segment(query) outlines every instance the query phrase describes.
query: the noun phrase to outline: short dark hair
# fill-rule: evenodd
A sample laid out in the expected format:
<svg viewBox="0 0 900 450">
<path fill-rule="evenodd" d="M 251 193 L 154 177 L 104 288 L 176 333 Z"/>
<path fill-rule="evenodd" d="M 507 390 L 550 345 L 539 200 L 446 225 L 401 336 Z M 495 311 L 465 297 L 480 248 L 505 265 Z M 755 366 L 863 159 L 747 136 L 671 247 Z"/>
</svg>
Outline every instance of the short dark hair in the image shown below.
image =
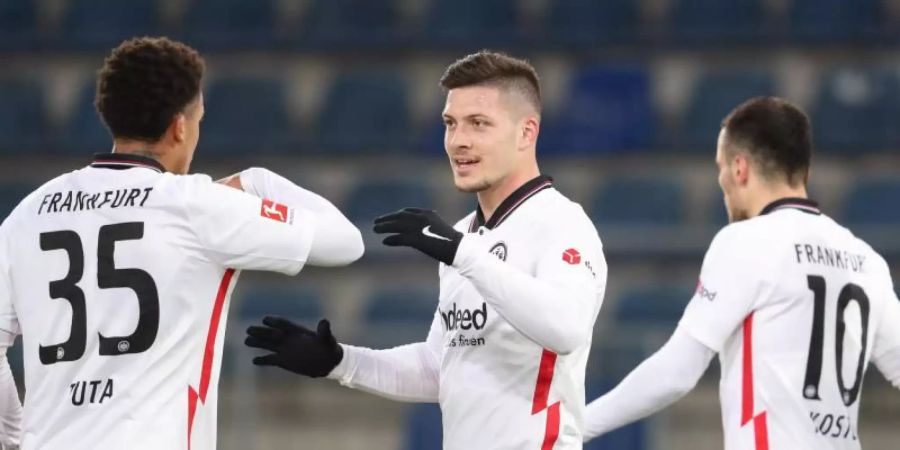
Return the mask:
<svg viewBox="0 0 900 450">
<path fill-rule="evenodd" d="M 801 109 L 787 101 L 776 97 L 755 97 L 738 106 L 722 122 L 728 144 L 744 149 L 757 162 L 765 177 L 772 179 L 779 175 L 786 177 L 788 183 L 792 186 L 806 183 L 812 156 L 812 139 L 809 119 Z"/>
<path fill-rule="evenodd" d="M 542 104 L 539 77 L 533 66 L 526 60 L 518 59 L 502 53 L 487 50 L 483 50 L 467 56 L 456 61 L 448 67 L 440 80 L 440 85 L 447 90 L 462 87 L 478 85 L 494 85 L 521 93 L 535 108 L 540 113 Z"/>
<path fill-rule="evenodd" d="M 204 61 L 197 51 L 182 43 L 162 37 L 139 37 L 126 40 L 111 52 L 97 76 L 95 106 L 104 124 L 115 138 L 124 138 L 150 142 L 158 141 L 168 127 L 173 117 L 198 97 L 205 68 Z"/>
</svg>

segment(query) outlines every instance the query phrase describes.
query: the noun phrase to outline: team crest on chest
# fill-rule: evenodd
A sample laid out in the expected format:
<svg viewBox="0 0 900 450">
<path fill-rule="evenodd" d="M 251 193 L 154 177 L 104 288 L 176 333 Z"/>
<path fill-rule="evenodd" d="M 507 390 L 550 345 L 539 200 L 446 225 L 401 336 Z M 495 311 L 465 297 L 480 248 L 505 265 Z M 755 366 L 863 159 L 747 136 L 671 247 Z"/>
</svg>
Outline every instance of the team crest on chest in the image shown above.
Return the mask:
<svg viewBox="0 0 900 450">
<path fill-rule="evenodd" d="M 506 261 L 507 257 L 507 247 L 505 243 L 501 241 L 497 243 L 488 251 L 502 261 Z"/>
</svg>

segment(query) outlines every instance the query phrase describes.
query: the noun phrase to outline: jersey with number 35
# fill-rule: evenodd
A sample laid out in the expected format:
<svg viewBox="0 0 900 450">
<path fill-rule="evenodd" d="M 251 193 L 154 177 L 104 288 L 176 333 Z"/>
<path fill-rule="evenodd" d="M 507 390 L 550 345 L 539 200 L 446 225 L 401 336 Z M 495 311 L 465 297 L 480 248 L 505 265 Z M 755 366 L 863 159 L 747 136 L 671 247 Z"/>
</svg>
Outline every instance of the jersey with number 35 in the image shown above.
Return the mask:
<svg viewBox="0 0 900 450">
<path fill-rule="evenodd" d="M 151 159 L 118 154 L 98 155 L 90 166 L 56 177 L 25 198 L 0 227 L 0 329 L 23 335 L 26 392 L 22 441 L 22 450 L 214 449 L 216 445 L 216 398 L 225 320 L 231 293 L 240 268 L 296 274 L 303 266 L 310 248 L 311 229 L 303 212 L 215 183 L 205 175 L 172 175 Z"/>
<path fill-rule="evenodd" d="M 719 353 L 722 373 L 720 395 L 726 450 L 795 449 L 799 450 L 860 449 L 857 425 L 863 377 L 870 361 L 877 363 L 880 357 L 900 348 L 900 303 L 895 295 L 887 263 L 867 244 L 818 210 L 816 203 L 802 199 L 783 199 L 767 206 L 759 217 L 727 226 L 715 237 L 704 260 L 697 290 L 682 319 L 681 326 L 700 342 Z"/>
</svg>

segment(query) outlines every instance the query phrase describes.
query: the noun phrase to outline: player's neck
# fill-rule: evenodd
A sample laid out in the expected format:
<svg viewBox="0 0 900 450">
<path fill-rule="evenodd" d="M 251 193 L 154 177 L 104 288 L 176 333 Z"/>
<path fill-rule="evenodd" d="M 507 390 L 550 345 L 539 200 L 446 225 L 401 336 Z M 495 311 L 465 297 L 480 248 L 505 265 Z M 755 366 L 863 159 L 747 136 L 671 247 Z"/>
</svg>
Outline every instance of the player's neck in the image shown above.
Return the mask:
<svg viewBox="0 0 900 450">
<path fill-rule="evenodd" d="M 527 168 L 510 174 L 497 184 L 477 193 L 478 202 L 485 219 L 483 220 L 488 221 L 499 206 L 505 200 L 514 192 L 529 181 L 539 176 L 540 172 L 536 162 Z"/>
<path fill-rule="evenodd" d="M 154 144 L 144 142 L 131 140 L 115 139 L 112 153 L 135 155 L 154 159 L 155 160 L 160 161 L 160 155 Z"/>
<path fill-rule="evenodd" d="M 752 204 L 750 210 L 754 212 L 754 216 L 759 215 L 762 210 L 771 203 L 784 198 L 808 198 L 808 194 L 805 186 L 793 187 L 786 185 L 779 185 L 765 188 L 756 196 L 752 200 Z"/>
</svg>

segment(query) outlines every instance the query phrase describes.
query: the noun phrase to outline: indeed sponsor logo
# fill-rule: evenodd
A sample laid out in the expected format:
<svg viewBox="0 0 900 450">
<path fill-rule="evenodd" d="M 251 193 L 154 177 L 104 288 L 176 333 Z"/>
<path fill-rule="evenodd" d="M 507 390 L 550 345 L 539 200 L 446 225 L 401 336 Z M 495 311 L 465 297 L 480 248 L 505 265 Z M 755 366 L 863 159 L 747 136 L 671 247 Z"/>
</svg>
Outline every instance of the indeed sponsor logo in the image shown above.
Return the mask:
<svg viewBox="0 0 900 450">
<path fill-rule="evenodd" d="M 482 330 L 486 324 L 487 320 L 487 307 L 486 302 L 483 302 L 480 309 L 458 309 L 455 301 L 450 309 L 446 311 L 442 310 L 440 312 L 444 324 L 447 331 L 451 331 L 459 329 L 466 330 L 474 329 L 477 330 Z"/>
</svg>

